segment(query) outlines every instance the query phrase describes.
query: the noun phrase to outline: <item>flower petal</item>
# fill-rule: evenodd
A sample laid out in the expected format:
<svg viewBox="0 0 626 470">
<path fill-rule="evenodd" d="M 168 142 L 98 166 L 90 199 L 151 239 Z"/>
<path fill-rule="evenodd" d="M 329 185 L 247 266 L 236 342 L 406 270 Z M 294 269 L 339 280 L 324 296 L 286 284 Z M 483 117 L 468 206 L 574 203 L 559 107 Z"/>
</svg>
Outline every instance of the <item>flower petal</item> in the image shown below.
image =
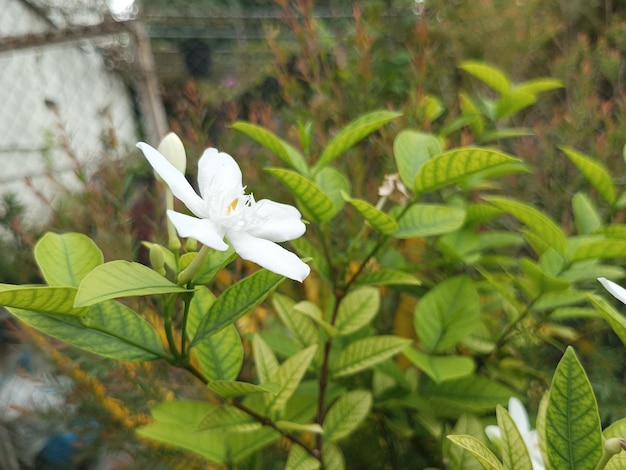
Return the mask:
<svg viewBox="0 0 626 470">
<path fill-rule="evenodd" d="M 610 293 L 617 299 L 626 305 L 626 290 L 617 284 L 605 278 L 602 277 L 597 280 L 603 285 L 606 290 Z"/>
<path fill-rule="evenodd" d="M 222 229 L 209 219 L 200 219 L 183 214 L 174 211 L 168 210 L 167 213 L 172 223 L 173 223 L 181 237 L 190 237 L 195 239 L 208 246 L 217 250 L 224 251 L 228 249 L 228 245 L 223 240 L 224 234 Z"/>
<path fill-rule="evenodd" d="M 162 155 L 156 149 L 141 141 L 137 146 L 144 154 L 146 158 L 156 172 L 166 183 L 174 195 L 180 200 L 195 214 L 201 217 L 206 215 L 204 209 L 205 204 L 201 197 L 198 195 L 182 173 L 178 170 Z"/>
<path fill-rule="evenodd" d="M 530 424 L 526 410 L 524 406 L 518 398 L 512 397 L 509 399 L 508 410 L 511 417 L 515 423 L 523 438 L 527 440 L 530 429 Z"/>
<path fill-rule="evenodd" d="M 271 241 L 264 239 L 255 237 L 245 232 L 232 230 L 226 233 L 226 236 L 232 245 L 234 249 L 243 259 L 251 261 L 271 271 L 297 281 L 301 282 L 310 274 L 310 267 L 305 263 L 296 255 Z"/>
<path fill-rule="evenodd" d="M 242 175 L 241 171 L 236 161 L 229 154 L 221 152 L 214 148 L 209 148 L 205 150 L 198 163 L 198 186 L 201 194 L 205 199 L 212 194 L 219 194 L 232 192 L 234 188 L 243 195 Z"/>
<path fill-rule="evenodd" d="M 253 236 L 266 239 L 275 242 L 281 242 L 295 239 L 303 235 L 307 229 L 301 218 L 301 213 L 294 206 L 279 203 L 265 199 L 260 201 L 255 205 L 256 215 L 265 221 L 262 224 L 250 227 L 247 231 Z"/>
</svg>

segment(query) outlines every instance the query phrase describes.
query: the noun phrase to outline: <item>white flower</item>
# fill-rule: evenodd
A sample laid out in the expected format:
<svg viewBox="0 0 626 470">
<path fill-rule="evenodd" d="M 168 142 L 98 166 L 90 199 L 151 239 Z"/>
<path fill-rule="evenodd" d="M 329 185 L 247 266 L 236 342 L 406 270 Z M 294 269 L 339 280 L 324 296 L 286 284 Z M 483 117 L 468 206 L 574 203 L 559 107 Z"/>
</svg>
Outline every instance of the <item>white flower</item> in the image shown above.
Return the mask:
<svg viewBox="0 0 626 470">
<path fill-rule="evenodd" d="M 532 462 L 533 470 L 545 470 L 545 467 L 539 446 L 537 431 L 530 428 L 530 424 L 526 410 L 520 400 L 512 396 L 509 401 L 508 412 L 516 425 L 528 450 Z M 486 426 L 485 432 L 489 439 L 498 445 L 500 444 L 502 437 L 501 429 L 495 425 Z"/>
<path fill-rule="evenodd" d="M 216 250 L 225 251 L 229 247 L 224 241 L 224 236 L 242 258 L 256 263 L 269 270 L 294 280 L 302 282 L 310 272 L 309 266 L 293 253 L 276 244 L 303 236 L 306 228 L 301 219 L 301 214 L 295 207 L 265 199 L 257 202 L 252 195 L 246 195 L 242 183 L 242 174 L 238 165 L 232 157 L 213 148 L 206 149 L 198 164 L 198 183 L 200 195 L 196 193 L 183 174 L 152 146 L 142 142 L 137 144 L 153 168 L 169 187 L 173 194 L 185 204 L 195 217 L 168 210 L 167 214 L 181 237 L 191 237 Z"/>
<path fill-rule="evenodd" d="M 617 284 L 605 278 L 602 277 L 597 280 L 602 284 L 605 289 L 617 299 L 626 305 L 626 290 Z"/>
</svg>

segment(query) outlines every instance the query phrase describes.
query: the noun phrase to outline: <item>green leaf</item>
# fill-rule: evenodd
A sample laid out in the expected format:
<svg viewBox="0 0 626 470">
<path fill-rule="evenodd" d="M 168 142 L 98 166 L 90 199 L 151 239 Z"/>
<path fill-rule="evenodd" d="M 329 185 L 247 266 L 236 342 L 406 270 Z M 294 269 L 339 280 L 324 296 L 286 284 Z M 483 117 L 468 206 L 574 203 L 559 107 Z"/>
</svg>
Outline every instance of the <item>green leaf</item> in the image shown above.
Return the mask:
<svg viewBox="0 0 626 470">
<path fill-rule="evenodd" d="M 447 438 L 457 445 L 465 449 L 473 455 L 481 464 L 485 470 L 504 470 L 504 468 L 495 455 L 485 445 L 473 436 L 465 435 L 448 435 Z"/>
<path fill-rule="evenodd" d="M 152 326 L 127 307 L 115 301 L 105 301 L 89 308 L 88 312 L 79 319 L 73 317 L 52 315 L 18 309 L 9 309 L 11 313 L 29 325 L 68 344 L 102 356 L 118 360 L 139 361 L 153 360 L 165 356 L 160 338 Z"/>
<path fill-rule="evenodd" d="M 584 235 L 590 234 L 601 228 L 602 222 L 600 215 L 594 204 L 588 196 L 581 192 L 577 192 L 572 199 L 572 206 L 577 233 Z"/>
<path fill-rule="evenodd" d="M 607 203 L 613 205 L 616 201 L 616 190 L 609 172 L 601 163 L 596 160 L 582 154 L 569 147 L 559 147 L 577 167 L 598 192 L 603 197 Z"/>
<path fill-rule="evenodd" d="M 479 79 L 493 89 L 501 94 L 505 94 L 509 92 L 511 88 L 511 85 L 507 77 L 499 68 L 482 62 L 474 61 L 463 61 L 459 66 L 459 68 Z"/>
<path fill-rule="evenodd" d="M 498 427 L 501 431 L 501 449 L 504 468 L 510 470 L 533 470 L 533 467 L 528 450 L 520 432 L 516 424 L 506 409 L 500 405 L 497 405 L 496 411 Z"/>
<path fill-rule="evenodd" d="M 421 194 L 429 192 L 457 183 L 466 178 L 484 171 L 496 168 L 500 166 L 513 163 L 520 164 L 520 170 L 523 170 L 520 160 L 493 149 L 467 147 L 449 151 L 434 157 L 423 164 L 416 175 L 412 185 L 415 192 Z"/>
<path fill-rule="evenodd" d="M 262 385 L 250 384 L 252 383 L 237 381 L 213 380 L 207 385 L 210 390 L 223 398 L 227 398 L 258 393 L 276 393 L 279 389 L 278 384 L 273 384 L 269 383 Z"/>
<path fill-rule="evenodd" d="M 411 362 L 426 374 L 433 380 L 438 383 L 448 380 L 456 379 L 470 374 L 474 372 L 475 366 L 474 362 L 471 358 L 463 356 L 436 356 L 423 353 L 413 348 L 406 348 L 403 353 Z"/>
<path fill-rule="evenodd" d="M 56 314 L 74 316 L 83 316 L 88 310 L 88 308 L 74 308 L 74 300 L 76 295 L 77 289 L 73 287 L 53 287 L 43 286 L 31 287 L 0 284 L 0 305 L 6 307 L 10 307 L 34 311 L 39 313 Z"/>
<path fill-rule="evenodd" d="M 79 286 L 75 301 L 75 307 L 87 306 L 115 298 L 134 296 L 142 296 L 158 294 L 187 292 L 187 290 L 171 282 L 167 279 L 144 265 L 137 263 L 120 260 L 116 260 L 98 266 L 85 276 Z"/>
<path fill-rule="evenodd" d="M 603 436 L 605 439 L 616 438 L 623 438 L 626 434 L 626 418 L 622 418 L 614 422 L 603 431 Z M 626 452 L 621 452 L 611 458 L 605 467 L 605 470 L 623 470 L 626 466 Z"/>
<path fill-rule="evenodd" d="M 213 250 L 209 252 L 194 275 L 191 282 L 194 285 L 205 285 L 211 283 L 214 279 L 216 275 L 238 257 L 237 253 L 230 247 L 225 251 Z"/>
<path fill-rule="evenodd" d="M 342 395 L 331 407 L 323 420 L 324 440 L 330 442 L 334 442 L 344 438 L 351 434 L 360 425 L 370 412 L 373 400 L 372 395 L 369 391 L 359 390 L 354 390 Z"/>
<path fill-rule="evenodd" d="M 326 279 L 330 279 L 330 270 L 327 258 L 313 245 L 303 237 L 298 238 L 289 242 L 301 258 L 313 258 L 310 262 L 312 269 L 318 272 Z"/>
<path fill-rule="evenodd" d="M 536 96 L 522 91 L 515 90 L 502 95 L 500 99 L 496 101 L 495 114 L 496 119 L 504 119 L 513 115 L 519 111 L 535 103 L 536 101 Z"/>
<path fill-rule="evenodd" d="M 331 368 L 332 373 L 335 378 L 348 376 L 368 368 L 389 358 L 403 351 L 411 340 L 393 336 L 375 336 L 357 340 L 348 345 L 345 349 L 342 350 Z"/>
<path fill-rule="evenodd" d="M 317 470 L 320 466 L 320 462 L 303 449 L 300 445 L 292 445 L 288 457 L 285 467 L 285 470 Z"/>
<path fill-rule="evenodd" d="M 271 428 L 265 426 L 260 429 L 253 431 L 242 433 L 238 432 L 234 433 L 229 433 L 223 438 L 226 440 L 229 463 L 237 463 L 247 458 L 280 438 L 281 434 L 277 431 Z M 216 434 L 212 434 L 211 437 L 216 436 Z M 205 440 L 208 436 L 204 435 Z"/>
<path fill-rule="evenodd" d="M 444 442 L 444 457 L 449 460 L 451 469 L 466 470 L 480 470 L 484 468 L 475 457 L 470 452 L 459 446 L 454 444 L 450 441 L 446 447 Z M 470 435 L 480 437 L 480 442 L 484 444 L 484 426 L 480 419 L 475 416 L 467 414 L 462 414 L 457 421 L 450 435 Z"/>
<path fill-rule="evenodd" d="M 383 234 L 390 234 L 398 229 L 398 224 L 396 220 L 367 202 L 366 201 L 349 197 L 346 193 L 343 193 L 343 198 L 355 208 L 374 229 Z"/>
<path fill-rule="evenodd" d="M 262 385 L 270 384 L 278 369 L 279 364 L 273 352 L 259 334 L 255 334 L 253 340 L 253 347 L 256 369 L 259 381 Z"/>
<path fill-rule="evenodd" d="M 602 454 L 602 443 L 601 426 L 595 397 L 590 383 L 572 348 L 568 347 L 557 367 L 551 385 L 546 414 L 545 431 L 546 435 L 548 459 L 552 468 L 569 469 L 595 468 Z"/>
<path fill-rule="evenodd" d="M 252 431 L 260 429 L 262 424 L 247 413 L 231 405 L 226 404 L 214 408 L 207 413 L 198 423 L 196 429 L 197 432 L 225 433 L 233 432 L 238 433 Z"/>
<path fill-rule="evenodd" d="M 350 192 L 350 184 L 347 178 L 341 173 L 335 169 L 330 167 L 325 167 L 320 172 L 315 175 L 315 182 L 326 195 L 330 198 L 333 203 L 335 210 L 331 217 L 337 214 L 342 209 L 345 204 L 345 201 L 342 194 Z"/>
<path fill-rule="evenodd" d="M 315 304 L 309 301 L 301 301 L 294 305 L 294 311 L 307 317 L 315 323 L 319 327 L 330 337 L 335 337 L 338 333 L 337 329 L 329 323 L 324 320 L 321 309 Z"/>
<path fill-rule="evenodd" d="M 391 234 L 392 237 L 403 239 L 424 237 L 445 234 L 459 229 L 463 225 L 465 217 L 465 211 L 462 209 L 442 205 L 430 204 L 415 204 L 408 209 L 404 215 L 398 221 L 399 229 Z"/>
<path fill-rule="evenodd" d="M 135 430 L 139 436 L 191 451 L 215 463 L 224 463 L 226 459 L 226 446 L 223 439 L 219 438 L 207 439 L 207 436 L 196 432 L 195 429 L 199 420 L 216 406 L 207 402 L 185 401 L 168 401 L 159 404 L 152 408 L 151 412 L 154 419 L 153 423 Z"/>
<path fill-rule="evenodd" d="M 603 239 L 586 243 L 576 248 L 571 258 L 574 261 L 594 259 L 610 259 L 626 257 L 626 239 L 615 238 L 617 239 Z"/>
<path fill-rule="evenodd" d="M 444 352 L 452 347 L 475 330 L 478 325 L 480 310 L 478 294 L 472 281 L 466 276 L 458 276 L 449 279 L 436 286 L 424 296 L 416 306 L 414 314 L 414 324 L 417 335 L 426 351 L 430 353 Z"/>
<path fill-rule="evenodd" d="M 483 136 L 485 129 L 485 124 L 483 116 L 478 107 L 468 94 L 461 92 L 459 95 L 459 102 L 461 111 L 465 119 L 457 120 L 458 122 L 454 127 L 462 128 L 467 123 L 469 124 L 473 134 L 479 139 Z M 451 131 L 446 130 L 446 135 Z"/>
<path fill-rule="evenodd" d="M 375 271 L 369 272 L 361 275 L 354 284 L 356 286 L 363 286 L 368 285 L 373 286 L 396 285 L 412 285 L 416 286 L 422 284 L 422 282 L 412 274 L 399 270 L 388 268 L 382 268 Z"/>
<path fill-rule="evenodd" d="M 306 217 L 310 218 L 317 222 L 324 222 L 329 220 L 338 212 L 332 200 L 317 184 L 303 176 L 292 171 L 278 168 L 266 168 L 265 170 L 276 177 L 286 186 L 290 189 L 301 205 Z"/>
<path fill-rule="evenodd" d="M 539 93 L 556 89 L 565 87 L 564 86 L 561 80 L 550 78 L 538 78 L 536 79 L 529 80 L 517 85 L 514 87 L 516 91 L 527 93 L 535 95 Z"/>
<path fill-rule="evenodd" d="M 313 168 L 314 173 L 326 166 L 347 150 L 366 137 L 380 128 L 387 123 L 402 115 L 399 113 L 384 110 L 380 111 L 375 111 L 362 116 L 351 122 L 334 137 L 323 150 L 318 161 Z"/>
<path fill-rule="evenodd" d="M 324 430 L 319 424 L 314 423 L 308 424 L 304 424 L 283 420 L 279 420 L 274 424 L 282 430 L 291 431 L 302 432 L 306 432 L 316 434 L 323 434 Z"/>
<path fill-rule="evenodd" d="M 263 146 L 271 151 L 289 165 L 302 174 L 308 174 L 308 165 L 302 154 L 292 146 L 269 131 L 259 126 L 245 122 L 237 121 L 231 125 L 231 127 L 249 136 Z"/>
<path fill-rule="evenodd" d="M 485 197 L 486 200 L 498 208 L 512 215 L 529 228 L 533 232 L 544 240 L 550 246 L 563 256 L 565 255 L 567 248 L 567 239 L 561 228 L 546 215 L 534 208 L 521 202 L 515 200 L 499 197 Z"/>
<path fill-rule="evenodd" d="M 192 343 L 194 345 L 232 323 L 264 301 L 267 296 L 286 278 L 277 274 L 263 269 L 256 272 L 233 285 L 223 292 L 211 306 L 209 311 L 202 319 Z"/>
<path fill-rule="evenodd" d="M 277 393 L 269 398 L 267 410 L 271 414 L 282 414 L 289 399 L 293 394 L 306 372 L 317 350 L 317 345 L 314 345 L 300 351 L 280 365 L 270 381 L 280 384 L 281 388 Z"/>
<path fill-rule="evenodd" d="M 322 444 L 323 454 L 324 467 L 328 469 L 339 470 L 345 470 L 345 460 L 342 452 L 339 446 L 330 442 L 326 442 Z"/>
<path fill-rule="evenodd" d="M 103 254 L 91 239 L 80 233 L 69 233 L 61 235 L 48 232 L 38 241 L 34 248 L 35 259 L 47 284 L 51 286 L 66 286 L 77 287 L 85 276 L 96 267 L 103 263 Z"/>
<path fill-rule="evenodd" d="M 594 307 L 609 325 L 613 331 L 620 339 L 625 346 L 626 344 L 626 318 L 611 306 L 611 304 L 602 297 L 595 295 L 589 295 L 588 298 Z"/>
<path fill-rule="evenodd" d="M 349 292 L 341 301 L 339 305 L 335 325 L 339 335 L 348 335 L 357 331 L 369 323 L 376 315 L 380 307 L 380 293 L 377 289 L 370 287 L 362 287 Z"/>
<path fill-rule="evenodd" d="M 318 333 L 311 319 L 294 309 L 295 301 L 283 295 L 277 293 L 272 296 L 272 305 L 283 323 L 291 333 L 296 343 L 303 348 L 311 345 L 317 342 L 318 338 Z"/>
<path fill-rule="evenodd" d="M 197 343 L 193 349 L 203 372 L 206 378 L 210 380 L 232 380 L 236 379 L 243 365 L 244 351 L 240 336 L 236 327 L 232 324 L 227 326 L 223 329 L 205 338 L 201 341 Z"/>
<path fill-rule="evenodd" d="M 412 188 L 415 177 L 420 169 L 428 160 L 442 152 L 441 146 L 438 139 L 433 135 L 410 130 L 402 130 L 396 137 L 393 145 L 395 162 L 401 179 L 404 184 L 407 188 Z"/>
</svg>

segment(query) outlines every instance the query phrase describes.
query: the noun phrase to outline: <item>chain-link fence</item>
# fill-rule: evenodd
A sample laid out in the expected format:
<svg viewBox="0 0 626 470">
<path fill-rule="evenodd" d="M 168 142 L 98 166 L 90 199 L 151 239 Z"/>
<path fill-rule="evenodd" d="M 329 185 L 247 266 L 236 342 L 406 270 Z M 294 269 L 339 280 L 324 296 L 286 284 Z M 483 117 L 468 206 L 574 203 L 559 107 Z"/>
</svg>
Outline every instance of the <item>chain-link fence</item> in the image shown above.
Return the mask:
<svg viewBox="0 0 626 470">
<path fill-rule="evenodd" d="M 154 77 L 150 47 L 142 25 L 128 18 L 113 18 L 104 3 L 97 0 L 80 0 L 60 2 L 53 0 L 0 0 L 0 193 L 13 192 L 27 208 L 27 222 L 45 219 L 45 207 L 40 198 L 54 199 L 56 181 L 70 187 L 75 179 L 74 172 L 77 162 L 92 168 L 107 155 L 118 155 L 141 137 L 156 143 L 165 130 L 165 119 Z"/>
</svg>

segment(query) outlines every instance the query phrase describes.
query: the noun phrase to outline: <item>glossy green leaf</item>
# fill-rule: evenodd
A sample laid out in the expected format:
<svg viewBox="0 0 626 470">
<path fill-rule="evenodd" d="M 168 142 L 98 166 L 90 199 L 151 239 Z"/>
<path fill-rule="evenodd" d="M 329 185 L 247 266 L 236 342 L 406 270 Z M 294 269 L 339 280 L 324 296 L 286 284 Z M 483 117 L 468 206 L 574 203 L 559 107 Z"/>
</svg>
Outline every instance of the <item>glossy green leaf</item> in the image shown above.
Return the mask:
<svg viewBox="0 0 626 470">
<path fill-rule="evenodd" d="M 532 231 L 560 254 L 565 255 L 567 247 L 567 240 L 565 235 L 561 228 L 545 214 L 538 210 L 524 203 L 515 200 L 499 197 L 485 197 L 486 200 L 503 211 L 512 215 L 525 225 Z"/>
<path fill-rule="evenodd" d="M 311 345 L 317 342 L 318 338 L 318 333 L 311 319 L 298 311 L 294 310 L 295 301 L 286 296 L 277 293 L 272 296 L 272 304 L 276 312 L 283 323 L 291 333 L 298 346 L 303 348 Z"/>
<path fill-rule="evenodd" d="M 463 356 L 437 356 L 423 353 L 413 348 L 406 348 L 403 353 L 413 364 L 421 370 L 433 380 L 438 383 L 448 380 L 455 379 L 468 375 L 474 372 L 475 366 L 474 362 L 471 358 Z"/>
<path fill-rule="evenodd" d="M 351 192 L 351 188 L 349 180 L 339 171 L 331 167 L 325 167 L 315 175 L 315 182 L 324 193 L 330 198 L 334 205 L 335 211 L 331 216 L 332 217 L 342 210 L 345 204 L 345 200 L 342 194 Z"/>
<path fill-rule="evenodd" d="M 415 192 L 421 194 L 429 192 L 457 183 L 466 178 L 484 171 L 504 165 L 513 163 L 518 164 L 522 161 L 493 149 L 466 147 L 452 150 L 434 157 L 423 164 L 416 175 L 412 185 Z"/>
<path fill-rule="evenodd" d="M 231 324 L 219 331 L 205 338 L 196 344 L 193 350 L 203 372 L 206 378 L 210 380 L 232 380 L 236 379 L 243 365 L 244 351 L 241 339 L 237 328 Z"/>
<path fill-rule="evenodd" d="M 480 313 L 480 305 L 477 291 L 469 277 L 465 276 L 458 276 L 449 279 L 437 285 L 424 296 L 416 306 L 414 314 L 414 325 L 416 333 L 424 349 L 430 353 L 444 352 L 452 347 L 476 329 Z"/>
<path fill-rule="evenodd" d="M 434 135 L 411 130 L 403 130 L 396 136 L 393 146 L 395 163 L 402 182 L 408 188 L 412 188 L 415 177 L 419 170 L 428 160 L 442 152 L 441 146 L 438 139 Z"/>
<path fill-rule="evenodd" d="M 299 352 L 282 363 L 272 377 L 271 381 L 280 385 L 280 390 L 274 395 L 269 397 L 267 409 L 270 413 L 279 415 L 283 413 L 287 402 L 294 392 L 307 371 L 308 368 L 315 355 L 317 349 L 317 345 L 313 345 Z"/>
<path fill-rule="evenodd" d="M 498 68 L 494 66 L 481 62 L 473 61 L 463 61 L 458 67 L 477 78 L 499 93 L 504 94 L 509 92 L 511 88 L 510 82 L 506 75 Z"/>
<path fill-rule="evenodd" d="M 308 165 L 302 154 L 289 144 L 281 139 L 271 132 L 259 126 L 246 122 L 237 121 L 231 125 L 231 127 L 245 134 L 256 141 L 263 146 L 271 151 L 289 165 L 302 174 L 308 174 Z"/>
<path fill-rule="evenodd" d="M 74 308 L 74 300 L 76 295 L 77 289 L 73 287 L 55 287 L 41 286 L 31 287 L 0 284 L 0 305 L 6 307 L 10 307 L 29 310 L 41 313 L 56 314 L 74 316 L 80 316 L 85 314 L 89 309 L 85 307 L 81 308 Z"/>
<path fill-rule="evenodd" d="M 528 450 L 520 432 L 516 424 L 506 409 L 499 404 L 496 409 L 497 420 L 498 426 L 501 431 L 501 451 L 504 468 L 508 470 L 533 470 L 533 467 Z"/>
<path fill-rule="evenodd" d="M 207 413 L 197 424 L 196 431 L 200 432 L 223 433 L 227 433 L 232 432 L 237 433 L 253 431 L 261 428 L 262 424 L 247 413 L 231 405 L 226 404 L 214 408 Z"/>
<path fill-rule="evenodd" d="M 129 308 L 115 301 L 105 301 L 89 308 L 88 312 L 79 319 L 73 317 L 47 314 L 18 309 L 8 309 L 16 316 L 29 325 L 68 344 L 102 356 L 118 360 L 139 361 L 153 360 L 165 356 L 160 338 L 152 326 Z"/>
<path fill-rule="evenodd" d="M 191 282 L 195 285 L 205 285 L 210 283 L 214 280 L 215 276 L 238 257 L 237 253 L 230 247 L 225 251 L 213 250 L 209 252 L 194 275 Z"/>
<path fill-rule="evenodd" d="M 495 119 L 505 119 L 515 114 L 521 110 L 532 105 L 536 102 L 536 96 L 532 94 L 516 90 L 505 94 L 496 102 L 495 113 Z"/>
<path fill-rule="evenodd" d="M 571 260 L 575 261 L 593 259 L 607 259 L 622 258 L 626 257 L 626 239 L 616 238 L 618 239 L 604 239 L 590 242 L 582 245 L 577 248 L 572 255 Z"/>
<path fill-rule="evenodd" d="M 380 294 L 379 290 L 372 287 L 362 287 L 351 291 L 342 299 L 339 305 L 335 325 L 339 335 L 348 335 L 357 331 L 370 323 L 377 313 L 380 307 Z"/>
<path fill-rule="evenodd" d="M 268 295 L 272 293 L 285 278 L 268 270 L 260 270 L 231 286 L 219 296 L 217 300 L 212 304 L 207 314 L 203 317 L 193 340 L 194 345 L 228 325 L 232 324 L 242 316 L 263 302 Z"/>
<path fill-rule="evenodd" d="M 485 470 L 504 470 L 504 467 L 498 459 L 488 447 L 473 436 L 465 435 L 448 435 L 447 438 L 457 445 L 465 449 L 473 455 L 481 464 Z"/>
<path fill-rule="evenodd" d="M 570 469 L 594 468 L 602 454 L 602 442 L 601 427 L 596 400 L 590 383 L 572 348 L 568 347 L 557 367 L 552 382 L 547 406 L 545 428 L 548 458 L 551 468 Z"/>
<path fill-rule="evenodd" d="M 360 276 L 354 284 L 356 286 L 364 286 L 368 285 L 373 286 L 396 285 L 421 285 L 422 283 L 419 279 L 412 274 L 399 270 L 388 268 L 382 268 L 375 271 L 365 273 Z"/>
<path fill-rule="evenodd" d="M 371 392 L 362 390 L 354 390 L 344 394 L 331 406 L 326 415 L 323 422 L 324 436 L 324 441 L 335 442 L 351 434 L 362 423 L 369 413 L 371 409 L 373 400 Z"/>
<path fill-rule="evenodd" d="M 363 200 L 352 198 L 344 193 L 343 196 L 346 201 L 351 204 L 372 227 L 379 232 L 385 234 L 390 234 L 398 229 L 398 225 L 395 219 L 391 217 L 387 214 L 381 211 L 374 206 Z"/>
<path fill-rule="evenodd" d="M 253 340 L 253 348 L 257 375 L 260 383 L 264 385 L 270 383 L 278 370 L 279 364 L 277 358 L 267 344 L 259 334 L 255 334 Z"/>
<path fill-rule="evenodd" d="M 408 209 L 404 215 L 398 221 L 399 229 L 391 234 L 391 236 L 402 239 L 423 237 L 439 235 L 451 232 L 459 229 L 463 225 L 465 217 L 465 211 L 462 209 L 442 205 L 430 204 L 415 204 Z"/>
<path fill-rule="evenodd" d="M 330 163 L 351 147 L 392 120 L 400 116 L 400 113 L 383 110 L 369 113 L 358 118 L 350 123 L 339 132 L 327 145 L 322 152 L 318 161 L 314 166 L 313 171 L 317 172 Z"/>
<path fill-rule="evenodd" d="M 292 171 L 279 168 L 266 168 L 265 170 L 280 180 L 283 184 L 289 188 L 301 205 L 306 217 L 309 217 L 317 222 L 322 222 L 330 220 L 336 214 L 337 210 L 332 200 L 317 184 L 303 176 Z"/>
<path fill-rule="evenodd" d="M 561 147 L 561 149 L 576 166 L 579 170 L 605 200 L 609 204 L 614 204 L 616 200 L 616 189 L 613 183 L 611 175 L 606 168 L 598 161 L 582 154 L 569 147 Z"/>
<path fill-rule="evenodd" d="M 403 351 L 411 341 L 407 339 L 394 336 L 375 336 L 357 340 L 349 344 L 346 348 L 342 350 L 331 368 L 334 377 L 343 377 L 348 376 L 368 368 L 389 358 Z"/>
<path fill-rule="evenodd" d="M 220 380 L 213 380 L 207 385 L 208 389 L 223 398 L 227 398 L 258 393 L 276 393 L 279 389 L 279 385 L 269 383 L 262 385 L 251 384 L 247 382 Z"/>
<path fill-rule="evenodd" d="M 66 286 L 77 287 L 85 276 L 103 262 L 103 254 L 93 241 L 85 235 L 77 233 L 57 234 L 48 232 L 38 241 L 34 248 L 35 259 L 47 284 L 51 286 Z"/>
<path fill-rule="evenodd" d="M 170 293 L 183 293 L 186 289 L 173 283 L 153 270 L 141 264 L 121 260 L 117 260 L 97 266 L 85 276 L 79 286 L 75 301 L 75 306 L 79 307 L 92 305 L 110 299 L 133 296 L 141 296 Z"/>
<path fill-rule="evenodd" d="M 576 229 L 578 234 L 582 234 L 584 235 L 593 233 L 602 226 L 602 221 L 599 213 L 593 202 L 591 200 L 587 195 L 581 192 L 577 192 L 572 198 L 572 207 Z"/>
<path fill-rule="evenodd" d="M 299 445 L 292 445 L 289 453 L 285 467 L 285 470 L 316 470 L 320 468 L 320 462 L 314 457 L 307 452 Z"/>
</svg>

